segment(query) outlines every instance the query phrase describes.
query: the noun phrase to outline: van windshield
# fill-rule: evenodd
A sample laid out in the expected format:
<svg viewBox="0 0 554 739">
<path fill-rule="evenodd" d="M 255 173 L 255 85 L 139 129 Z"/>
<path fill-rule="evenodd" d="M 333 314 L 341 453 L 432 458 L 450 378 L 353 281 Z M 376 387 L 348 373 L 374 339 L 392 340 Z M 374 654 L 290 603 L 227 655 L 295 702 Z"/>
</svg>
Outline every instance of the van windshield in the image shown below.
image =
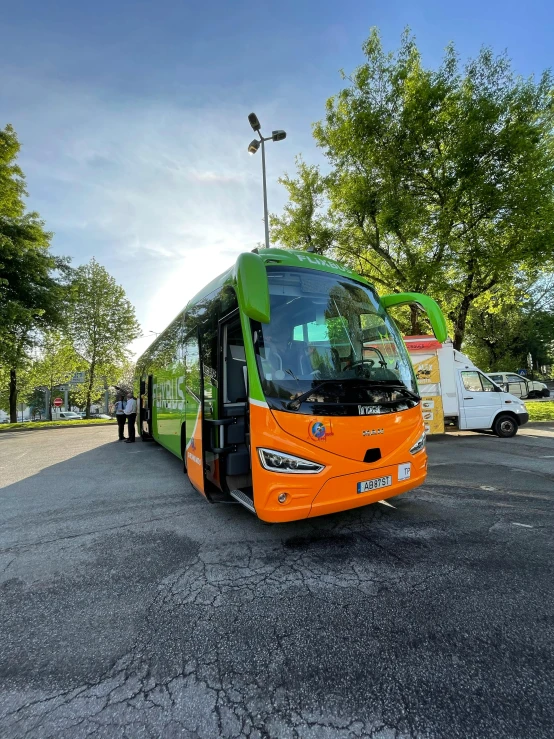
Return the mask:
<svg viewBox="0 0 554 739">
<path fill-rule="evenodd" d="M 271 319 L 268 325 L 253 322 L 253 336 L 259 373 L 265 395 L 273 407 L 297 411 L 302 404 L 373 404 L 381 408 L 375 412 L 396 411 L 411 407 L 419 400 L 414 372 L 402 340 L 391 319 L 380 305 L 378 297 L 370 287 L 340 275 L 300 268 L 267 267 L 271 307 Z M 302 406 L 302 412 L 308 412 L 308 407 Z"/>
</svg>

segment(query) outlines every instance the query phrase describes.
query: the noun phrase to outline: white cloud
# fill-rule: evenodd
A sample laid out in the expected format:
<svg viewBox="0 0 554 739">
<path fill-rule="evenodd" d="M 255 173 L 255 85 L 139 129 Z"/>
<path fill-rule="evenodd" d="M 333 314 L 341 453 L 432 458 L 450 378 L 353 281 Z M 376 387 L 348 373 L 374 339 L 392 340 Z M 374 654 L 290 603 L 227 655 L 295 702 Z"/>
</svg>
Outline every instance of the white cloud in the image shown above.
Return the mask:
<svg viewBox="0 0 554 739">
<path fill-rule="evenodd" d="M 125 288 L 144 330 L 160 331 L 203 285 L 233 263 L 241 251 L 250 250 L 264 239 L 260 156 L 249 157 L 246 150 L 252 136 L 244 104 L 221 100 L 218 105 L 186 107 L 173 101 L 137 99 L 107 100 L 100 94 L 45 80 L 6 75 L 2 81 L 3 109 L 0 116 L 14 124 L 23 145 L 20 161 L 27 177 L 31 208 L 36 208 L 54 233 L 54 250 L 71 256 L 77 265 L 95 256 Z M 278 211 L 284 202 L 284 193 L 275 180 L 286 169 L 293 171 L 293 158 L 302 146 L 290 138 L 268 150 L 268 182 L 270 210 Z M 260 117 L 286 126 L 286 120 L 298 115 L 277 102 L 257 108 Z M 135 348 L 140 352 L 150 340 L 142 339 Z M 303 133 L 310 132 L 306 121 Z"/>
</svg>

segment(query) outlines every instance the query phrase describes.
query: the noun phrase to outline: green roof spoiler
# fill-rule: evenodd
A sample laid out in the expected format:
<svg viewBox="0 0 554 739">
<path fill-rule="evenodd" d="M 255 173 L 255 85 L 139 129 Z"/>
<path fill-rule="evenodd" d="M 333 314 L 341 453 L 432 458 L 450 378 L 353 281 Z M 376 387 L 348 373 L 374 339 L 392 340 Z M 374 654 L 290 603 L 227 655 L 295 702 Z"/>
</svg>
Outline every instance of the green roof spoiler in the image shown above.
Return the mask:
<svg viewBox="0 0 554 739">
<path fill-rule="evenodd" d="M 240 307 L 249 318 L 262 323 L 270 323 L 270 300 L 267 274 L 265 264 L 259 255 L 252 253 L 243 253 L 238 258 L 235 270 L 237 290 L 237 295 Z"/>
<path fill-rule="evenodd" d="M 445 318 L 438 304 L 431 297 L 417 293 L 399 293 L 380 296 L 380 300 L 383 306 L 387 309 L 393 306 L 397 306 L 411 304 L 416 304 L 426 312 L 437 340 L 442 343 L 447 339 L 447 327 Z"/>
</svg>

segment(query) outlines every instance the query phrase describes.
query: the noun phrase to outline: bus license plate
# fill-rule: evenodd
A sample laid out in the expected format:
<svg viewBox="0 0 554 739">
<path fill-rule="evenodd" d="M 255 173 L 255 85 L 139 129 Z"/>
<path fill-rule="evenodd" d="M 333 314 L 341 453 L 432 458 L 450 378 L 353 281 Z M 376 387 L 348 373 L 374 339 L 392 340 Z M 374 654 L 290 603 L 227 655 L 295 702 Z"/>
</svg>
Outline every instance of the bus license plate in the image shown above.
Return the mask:
<svg viewBox="0 0 554 739">
<path fill-rule="evenodd" d="M 381 488 L 387 487 L 392 485 L 392 476 L 385 476 L 377 478 L 357 483 L 357 494 L 363 493 Z"/>
</svg>

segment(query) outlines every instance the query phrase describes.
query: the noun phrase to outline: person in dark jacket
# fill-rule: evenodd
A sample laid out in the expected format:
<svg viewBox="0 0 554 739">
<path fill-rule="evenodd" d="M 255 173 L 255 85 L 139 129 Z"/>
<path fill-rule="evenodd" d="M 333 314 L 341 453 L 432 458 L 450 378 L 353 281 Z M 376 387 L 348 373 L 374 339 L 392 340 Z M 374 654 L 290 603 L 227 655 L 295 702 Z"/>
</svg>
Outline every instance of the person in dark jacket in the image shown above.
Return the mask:
<svg viewBox="0 0 554 739">
<path fill-rule="evenodd" d="M 125 440 L 124 431 L 126 421 L 127 417 L 125 411 L 125 403 L 124 394 L 119 395 L 115 405 L 115 413 L 118 426 L 118 432 L 119 436 L 118 441 Z"/>
<path fill-rule="evenodd" d="M 129 392 L 127 396 L 127 402 L 125 408 L 125 413 L 127 417 L 128 438 L 125 441 L 125 443 L 135 443 L 135 425 L 137 413 L 137 402 L 132 392 Z"/>
</svg>

